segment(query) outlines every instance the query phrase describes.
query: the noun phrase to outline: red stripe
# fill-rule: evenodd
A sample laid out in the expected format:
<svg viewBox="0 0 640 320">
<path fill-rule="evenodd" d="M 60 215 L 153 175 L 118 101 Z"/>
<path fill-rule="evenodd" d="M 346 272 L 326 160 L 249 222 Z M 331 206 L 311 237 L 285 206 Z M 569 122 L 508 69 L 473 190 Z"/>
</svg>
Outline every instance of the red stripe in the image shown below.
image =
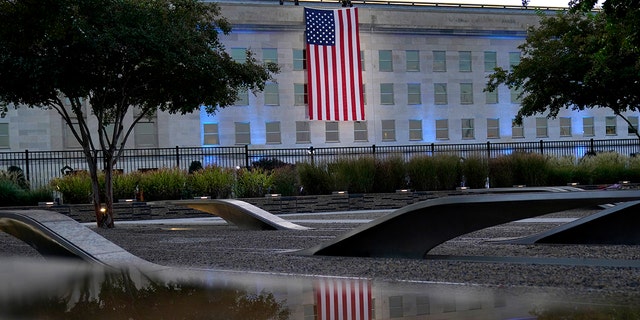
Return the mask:
<svg viewBox="0 0 640 320">
<path fill-rule="evenodd" d="M 313 62 L 314 73 L 316 78 L 315 80 L 316 86 L 319 86 L 321 82 L 320 71 L 321 73 L 320 66 L 320 60 L 316 57 L 318 57 L 320 51 L 318 46 L 314 45 L 313 47 L 315 55 L 315 61 L 311 61 Z M 316 105 L 314 107 L 316 111 L 318 119 L 318 120 L 322 120 L 321 106 L 322 106 L 321 102 L 322 98 L 321 93 L 320 91 L 315 91 L 316 95 L 315 100 Z"/>
<path fill-rule="evenodd" d="M 360 97 L 359 101 L 358 106 L 354 106 L 360 108 L 361 120 L 364 120 L 365 118 L 364 99 L 362 87 L 363 86 L 362 75 L 362 71 L 360 52 L 359 24 L 359 18 L 357 12 L 357 8 L 355 8 L 354 17 L 354 23 L 357 29 L 354 32 L 355 39 L 356 45 L 356 63 L 357 67 L 354 71 L 357 76 L 355 79 L 356 82 L 355 85 L 358 89 L 357 93 Z"/>
<path fill-rule="evenodd" d="M 349 105 L 346 99 L 347 85 L 346 76 L 346 59 L 349 59 L 351 53 L 347 48 L 345 44 L 345 38 L 350 39 L 349 29 L 347 25 L 346 27 L 344 21 L 345 16 L 343 13 L 343 11 L 338 11 L 337 25 L 338 25 L 341 32 L 340 40 L 338 45 L 341 52 L 344 52 L 340 60 L 340 64 L 341 74 L 340 72 L 341 80 L 341 96 L 339 97 L 340 101 L 339 103 L 341 107 L 340 110 L 340 114 L 335 115 L 343 120 L 348 120 L 348 110 Z M 347 43 L 351 42 L 347 40 Z M 347 13 L 346 17 L 348 17 Z"/>
</svg>

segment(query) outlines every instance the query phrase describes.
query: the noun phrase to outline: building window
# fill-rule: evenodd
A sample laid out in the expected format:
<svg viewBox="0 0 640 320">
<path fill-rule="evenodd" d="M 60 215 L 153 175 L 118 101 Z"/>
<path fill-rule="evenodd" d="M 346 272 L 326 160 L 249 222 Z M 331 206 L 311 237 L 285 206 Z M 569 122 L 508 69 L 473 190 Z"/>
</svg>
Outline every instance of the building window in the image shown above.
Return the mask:
<svg viewBox="0 0 640 320">
<path fill-rule="evenodd" d="M 563 137 L 568 137 L 572 136 L 572 127 L 571 118 L 569 117 L 561 117 L 559 118 L 560 122 L 560 136 Z"/>
<path fill-rule="evenodd" d="M 311 141 L 310 123 L 307 121 L 296 121 L 296 143 L 310 143 Z"/>
<path fill-rule="evenodd" d="M 462 72 L 471 72 L 472 70 L 472 59 L 471 52 L 469 51 L 460 51 L 459 54 L 459 71 Z"/>
<path fill-rule="evenodd" d="M 379 71 L 384 72 L 389 72 L 393 71 L 392 51 L 390 50 L 379 50 Z"/>
<path fill-rule="evenodd" d="M 595 135 L 594 126 L 594 118 L 592 117 L 584 117 L 583 120 L 583 136 L 588 137 L 594 136 Z"/>
<path fill-rule="evenodd" d="M 340 142 L 339 137 L 339 123 L 337 122 L 326 122 L 325 125 L 325 135 L 326 141 L 327 143 L 332 142 Z"/>
<path fill-rule="evenodd" d="M 446 72 L 446 51 L 433 51 L 433 72 Z"/>
<path fill-rule="evenodd" d="M 410 119 L 409 122 L 409 140 L 412 141 L 422 141 L 423 139 L 422 120 L 416 119 Z"/>
<path fill-rule="evenodd" d="M 294 105 L 299 106 L 307 105 L 308 101 L 307 84 L 295 83 L 294 86 Z"/>
<path fill-rule="evenodd" d="M 615 116 L 609 116 L 605 118 L 605 131 L 606 135 L 615 135 L 617 134 L 616 121 L 617 120 Z"/>
<path fill-rule="evenodd" d="M 155 121 L 140 121 L 134 126 L 135 137 L 134 139 L 136 148 L 154 148 L 158 147 L 157 134 L 157 125 Z"/>
<path fill-rule="evenodd" d="M 406 71 L 411 72 L 416 72 L 420 71 L 420 66 L 419 51 L 417 50 L 407 50 L 406 53 Z"/>
<path fill-rule="evenodd" d="M 364 142 L 368 141 L 368 133 L 367 122 L 365 121 L 357 121 L 355 122 L 354 123 L 354 141 L 359 142 Z"/>
<path fill-rule="evenodd" d="M 395 120 L 383 120 L 381 121 L 382 133 L 382 141 L 395 141 L 396 137 Z"/>
<path fill-rule="evenodd" d="M 306 69 L 306 54 L 305 50 L 297 49 L 293 49 L 293 70 L 296 71 L 301 71 Z"/>
<path fill-rule="evenodd" d="M 536 127 L 536 137 L 539 138 L 543 138 L 548 137 L 548 119 L 545 117 L 538 117 L 535 119 Z"/>
<path fill-rule="evenodd" d="M 439 105 L 445 105 L 448 103 L 447 92 L 447 84 L 445 83 L 435 83 L 434 86 L 434 104 Z"/>
<path fill-rule="evenodd" d="M 267 105 L 279 105 L 279 90 L 278 83 L 266 83 L 264 89 L 264 104 Z"/>
<path fill-rule="evenodd" d="M 142 117 L 140 121 L 134 125 L 134 143 L 136 148 L 154 148 L 158 147 L 158 142 L 157 135 L 158 137 L 157 122 L 157 115 L 154 111 L 154 113 L 148 116 Z M 140 110 L 138 108 L 134 108 L 134 116 L 136 119 L 139 115 Z"/>
<path fill-rule="evenodd" d="M 282 144 L 281 137 L 280 121 L 275 121 L 273 122 L 267 122 L 265 123 L 266 135 L 266 144 Z"/>
<path fill-rule="evenodd" d="M 487 119 L 487 138 L 490 139 L 496 139 L 500 138 L 500 136 L 499 119 Z"/>
<path fill-rule="evenodd" d="M 263 55 L 262 59 L 264 63 L 273 63 L 277 64 L 278 62 L 278 56 L 277 49 L 275 48 L 263 48 L 262 51 Z"/>
<path fill-rule="evenodd" d="M 637 129 L 638 131 L 638 127 L 639 121 L 638 123 L 639 118 L 636 116 L 629 116 L 628 119 L 631 124 L 632 125 L 628 125 L 628 135 L 636 135 Z"/>
<path fill-rule="evenodd" d="M 448 119 L 440 119 L 435 121 L 436 129 L 436 139 L 439 140 L 448 140 L 449 138 L 449 132 Z"/>
<path fill-rule="evenodd" d="M 403 309 L 404 311 L 403 301 L 403 297 L 401 296 L 391 296 L 387 299 L 389 299 L 389 317 L 392 318 L 401 318 L 404 316 Z"/>
<path fill-rule="evenodd" d="M 247 145 L 251 144 L 251 138 L 250 123 L 248 122 L 235 122 L 235 144 L 238 145 Z"/>
<path fill-rule="evenodd" d="M 474 119 L 461 119 L 462 135 L 462 139 L 466 140 L 475 138 L 474 125 Z"/>
<path fill-rule="evenodd" d="M 73 134 L 72 130 L 67 123 L 63 123 L 64 140 L 65 148 L 68 149 L 81 149 L 82 147 Z M 73 128 L 78 132 L 79 132 L 79 125 L 77 119 L 78 118 L 72 117 L 71 119 Z"/>
<path fill-rule="evenodd" d="M 9 124 L 7 123 L 0 123 L 0 148 L 10 148 L 9 133 Z"/>
<path fill-rule="evenodd" d="M 460 100 L 461 104 L 473 104 L 473 87 L 472 83 L 461 83 L 460 86 Z"/>
<path fill-rule="evenodd" d="M 394 87 L 392 83 L 381 83 L 380 86 L 380 103 L 384 105 L 393 105 L 394 103 Z"/>
<path fill-rule="evenodd" d="M 484 71 L 487 72 L 494 72 L 494 70 L 497 66 L 497 55 L 495 51 L 485 51 L 484 54 Z"/>
<path fill-rule="evenodd" d="M 249 90 L 240 88 L 238 91 L 238 94 L 236 99 L 234 103 L 235 106 L 248 106 L 249 104 L 249 96 L 248 91 Z"/>
<path fill-rule="evenodd" d="M 219 127 L 217 123 L 204 123 L 203 126 L 204 137 L 203 142 L 204 145 L 218 145 L 220 144 L 219 135 Z"/>
<path fill-rule="evenodd" d="M 485 94 L 485 103 L 488 104 L 498 104 L 498 89 L 491 91 L 486 91 Z"/>
<path fill-rule="evenodd" d="M 517 124 L 514 119 L 512 122 L 512 138 L 524 138 L 524 128 L 522 124 Z"/>
<path fill-rule="evenodd" d="M 366 85 L 364 84 L 362 84 L 362 94 L 363 104 L 366 105 L 367 105 L 367 100 L 366 89 Z"/>
<path fill-rule="evenodd" d="M 416 299 L 416 315 L 429 315 L 430 313 L 430 300 L 428 296 L 417 296 Z"/>
<path fill-rule="evenodd" d="M 514 88 L 510 88 L 510 102 L 514 104 L 517 104 L 521 102 L 521 98 L 522 90 L 521 88 L 518 89 Z"/>
<path fill-rule="evenodd" d="M 418 105 L 422 103 L 421 100 L 421 84 L 419 83 L 411 83 L 407 85 L 407 104 L 410 105 Z"/>
<path fill-rule="evenodd" d="M 512 71 L 514 66 L 518 65 L 520 62 L 520 56 L 521 58 L 520 52 L 510 52 L 509 55 L 509 70 Z"/>
<path fill-rule="evenodd" d="M 232 48 L 231 51 L 231 57 L 235 62 L 244 63 L 246 62 L 247 55 L 247 51 L 246 48 Z"/>
</svg>

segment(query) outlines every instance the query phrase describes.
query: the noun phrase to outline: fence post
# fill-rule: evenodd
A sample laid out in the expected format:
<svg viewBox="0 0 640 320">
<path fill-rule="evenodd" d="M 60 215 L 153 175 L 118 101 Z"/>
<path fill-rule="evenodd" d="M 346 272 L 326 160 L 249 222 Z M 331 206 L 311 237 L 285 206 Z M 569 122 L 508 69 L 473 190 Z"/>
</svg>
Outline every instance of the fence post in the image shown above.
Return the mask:
<svg viewBox="0 0 640 320">
<path fill-rule="evenodd" d="M 435 152 L 435 144 L 433 143 L 431 143 L 431 156 L 434 156 Z"/>
<path fill-rule="evenodd" d="M 376 145 L 374 145 L 376 144 L 372 145 L 372 154 L 375 155 L 376 153 Z"/>
<path fill-rule="evenodd" d="M 175 149 L 176 163 L 176 167 L 179 168 L 180 166 L 180 159 L 179 150 L 179 146 L 176 146 Z"/>
<path fill-rule="evenodd" d="M 594 140 L 592 137 L 590 140 L 590 154 L 595 154 L 594 145 Z"/>
<path fill-rule="evenodd" d="M 28 149 L 25 149 L 25 166 L 26 180 L 30 182 L 30 170 L 29 157 L 29 153 Z"/>
<path fill-rule="evenodd" d="M 491 157 L 491 145 L 490 141 L 487 141 L 487 159 L 490 159 Z"/>
<path fill-rule="evenodd" d="M 248 145 L 245 145 L 245 167 L 248 168 L 249 168 L 249 154 Z"/>
<path fill-rule="evenodd" d="M 540 147 L 539 145 L 540 150 L 540 154 L 543 155 L 544 155 L 544 141 L 542 140 L 540 140 Z"/>
</svg>

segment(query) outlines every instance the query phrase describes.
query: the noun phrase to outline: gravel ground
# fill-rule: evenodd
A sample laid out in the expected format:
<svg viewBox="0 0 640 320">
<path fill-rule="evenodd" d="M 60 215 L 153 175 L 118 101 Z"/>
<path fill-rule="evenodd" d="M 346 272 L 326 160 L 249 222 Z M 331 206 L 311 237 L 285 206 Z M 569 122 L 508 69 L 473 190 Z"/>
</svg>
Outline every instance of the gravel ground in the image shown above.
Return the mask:
<svg viewBox="0 0 640 320">
<path fill-rule="evenodd" d="M 305 256 L 298 255 L 293 251 L 311 247 L 357 227 L 356 223 L 325 222 L 304 224 L 304 219 L 312 220 L 327 219 L 327 214 L 281 216 L 316 229 L 307 231 L 252 231 L 242 230 L 230 225 L 173 225 L 169 219 L 162 224 L 116 224 L 116 228 L 108 230 L 94 229 L 98 233 L 137 256 L 157 264 L 180 267 L 336 276 L 364 277 L 381 280 L 407 280 L 473 284 L 471 285 L 545 287 L 567 290 L 577 294 L 584 293 L 595 294 L 602 297 L 617 296 L 640 303 L 640 268 L 559 265 L 505 262 L 495 263 L 462 261 L 442 259 L 440 255 L 449 256 L 517 257 L 639 260 L 640 252 L 636 246 L 534 245 L 512 245 L 491 243 L 486 240 L 530 235 L 555 227 L 560 223 L 529 223 L 515 222 L 478 231 L 449 241 L 437 247 L 429 253 L 434 257 L 426 260 Z M 23 256 L 38 256 L 37 252 L 21 242 L 0 232 L 0 257 Z M 331 219 L 374 219 L 383 213 L 352 213 L 339 215 L 331 215 Z M 554 218 L 581 217 L 596 212 L 595 210 L 573 210 L 545 216 Z"/>
</svg>

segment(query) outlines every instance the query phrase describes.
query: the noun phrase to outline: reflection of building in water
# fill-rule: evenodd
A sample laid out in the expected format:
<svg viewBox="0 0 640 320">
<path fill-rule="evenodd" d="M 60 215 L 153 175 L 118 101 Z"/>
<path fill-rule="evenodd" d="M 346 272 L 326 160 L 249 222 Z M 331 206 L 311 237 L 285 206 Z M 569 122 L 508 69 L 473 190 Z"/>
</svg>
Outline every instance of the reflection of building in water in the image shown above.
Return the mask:
<svg viewBox="0 0 640 320">
<path fill-rule="evenodd" d="M 280 300 L 284 300 L 291 313 L 291 319 L 318 320 L 342 319 L 346 320 L 389 319 L 486 319 L 520 317 L 528 317 L 534 303 L 540 301 L 533 294 L 519 295 L 511 295 L 513 299 L 507 300 L 508 294 L 502 290 L 470 286 L 421 283 L 372 281 L 364 279 L 340 278 L 321 278 L 298 281 L 284 281 L 286 286 L 273 294 Z"/>
</svg>

